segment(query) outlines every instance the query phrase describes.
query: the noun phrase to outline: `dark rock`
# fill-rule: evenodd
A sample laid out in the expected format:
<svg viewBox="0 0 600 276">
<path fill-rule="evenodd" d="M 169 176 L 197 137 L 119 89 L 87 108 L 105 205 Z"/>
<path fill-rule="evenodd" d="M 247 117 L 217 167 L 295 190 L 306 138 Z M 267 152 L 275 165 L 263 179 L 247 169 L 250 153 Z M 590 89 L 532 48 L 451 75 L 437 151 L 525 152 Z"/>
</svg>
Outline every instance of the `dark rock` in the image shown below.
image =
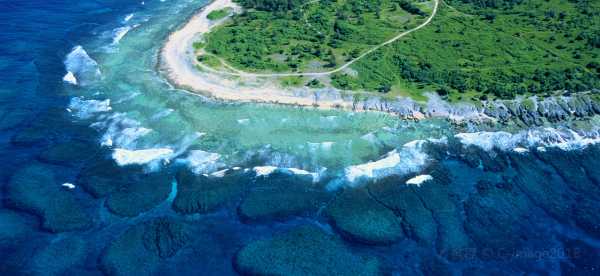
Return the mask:
<svg viewBox="0 0 600 276">
<path fill-rule="evenodd" d="M 509 165 L 508 160 L 503 152 L 499 150 L 494 149 L 489 151 L 486 151 L 474 145 L 464 146 L 459 145 L 453 148 L 458 151 L 458 154 L 462 160 L 470 166 L 474 168 L 480 167 L 487 171 L 500 172 L 505 170 Z"/>
<path fill-rule="evenodd" d="M 571 209 L 575 203 L 575 199 L 574 195 L 553 170 L 546 165 L 540 162 L 534 155 L 528 154 L 510 154 L 512 167 L 515 169 L 516 175 L 507 180 L 519 188 L 537 206 L 543 209 L 546 213 L 562 222 L 568 222 L 571 216 Z"/>
<path fill-rule="evenodd" d="M 583 168 L 586 174 L 596 186 L 600 187 L 600 170 L 597 169 L 600 167 L 600 145 L 589 145 L 578 157 L 580 164 Z"/>
<path fill-rule="evenodd" d="M 212 177 L 201 175 L 197 175 L 187 170 L 182 170 L 177 174 L 178 192 L 172 206 L 178 212 L 186 214 L 199 213 L 207 213 L 215 210 L 219 207 L 239 197 L 248 185 L 249 180 L 249 176 L 241 171 L 232 171 L 227 173 L 222 177 Z"/>
<path fill-rule="evenodd" d="M 600 161 L 598 161 L 597 148 L 593 146 L 583 150 L 576 150 L 564 151 L 557 149 L 549 149 L 545 152 L 539 152 L 538 155 L 545 163 L 550 164 L 566 184 L 569 188 L 569 196 L 574 199 L 573 213 L 571 217 L 575 220 L 576 224 L 585 231 L 600 238 L 600 213 L 596 211 L 600 209 L 600 187 L 598 184 L 598 168 Z"/>
<path fill-rule="evenodd" d="M 510 112 L 507 107 L 506 107 L 502 101 L 493 101 L 486 103 L 486 104 L 483 110 L 484 114 L 488 115 L 489 116 L 495 118 L 501 122 L 507 122 L 512 116 Z"/>
<path fill-rule="evenodd" d="M 189 238 L 189 234 L 185 228 L 184 224 L 174 222 L 173 220 L 163 218 L 154 220 L 146 224 L 146 225 L 143 237 L 145 248 L 162 258 L 169 258 L 176 254 L 178 250 L 182 248 L 185 245 Z"/>
<path fill-rule="evenodd" d="M 384 206 L 371 197 L 366 189 L 348 189 L 336 197 L 334 201 L 327 207 L 327 213 L 332 220 L 334 225 L 343 235 L 351 240 L 369 244 L 387 244 L 392 243 L 404 237 L 403 230 L 401 224 L 401 219 L 395 215 L 393 211 Z"/>
<path fill-rule="evenodd" d="M 533 239 L 536 235 L 541 237 L 541 232 L 532 233 L 530 230 L 532 226 L 532 222 L 529 217 L 532 213 L 532 208 L 526 196 L 519 190 L 512 187 L 511 184 L 503 183 L 499 185 L 485 181 L 480 181 L 477 185 L 477 193 L 471 195 L 465 203 L 465 229 L 480 250 L 477 252 L 480 258 L 485 259 L 500 259 L 514 257 L 502 255 L 505 252 L 514 252 L 523 247 L 527 239 Z"/>
<path fill-rule="evenodd" d="M 450 180 L 447 171 L 442 167 L 437 167 L 428 172 L 434 179 L 418 187 L 411 187 L 418 196 L 426 209 L 430 211 L 438 226 L 437 231 L 438 233 L 436 245 L 438 251 L 451 260 L 459 260 L 464 259 L 463 251 L 472 247 L 471 242 L 463 227 L 462 217 L 457 198 L 450 190 L 448 186 Z"/>
<path fill-rule="evenodd" d="M 585 195 L 578 198 L 577 205 L 574 211 L 575 223 L 585 231 L 595 236 L 600 238 L 600 212 L 597 211 L 600 210 L 600 198 L 596 196 L 585 196 Z"/>
<path fill-rule="evenodd" d="M 322 187 L 315 187 L 311 180 L 304 177 L 282 173 L 274 173 L 266 177 L 259 177 L 256 182 L 256 185 L 251 189 L 243 200 L 238 208 L 238 213 L 244 221 L 282 220 L 294 216 L 308 215 L 317 211 L 320 207 L 324 206 L 330 197 L 330 193 L 326 192 Z"/>
<path fill-rule="evenodd" d="M 154 273 L 162 260 L 173 256 L 185 245 L 188 240 L 189 235 L 185 224 L 177 222 L 169 218 L 159 218 L 139 224 L 134 225 L 110 244 L 105 250 L 100 260 L 100 267 L 107 275 L 131 275 L 138 274 L 149 275 Z"/>
<path fill-rule="evenodd" d="M 141 174 L 132 174 L 128 176 L 128 184 L 120 187 L 111 193 L 108 197 L 106 204 L 107 208 L 114 213 L 121 216 L 133 217 L 151 209 L 166 200 L 171 191 L 173 179 L 170 174 L 161 172 L 155 173 Z"/>
<path fill-rule="evenodd" d="M 44 162 L 48 163 L 64 165 L 71 165 L 71 166 L 79 164 L 86 160 L 93 158 L 98 151 L 98 148 L 94 145 L 87 143 L 75 140 L 67 142 L 53 145 L 49 147 L 44 151 L 40 154 L 39 159 Z"/>
<path fill-rule="evenodd" d="M 574 96 L 576 97 L 571 97 L 569 101 L 567 103 L 570 109 L 576 117 L 585 117 L 594 114 L 593 108 L 590 103 L 590 99 L 584 96 Z"/>
<path fill-rule="evenodd" d="M 550 164 L 561 177 L 565 183 L 567 183 L 572 190 L 583 195 L 600 197 L 600 187 L 592 182 L 592 178 L 588 176 L 588 171 L 592 176 L 599 168 L 594 165 L 600 165 L 600 161 L 596 161 L 600 155 L 594 157 L 594 153 L 593 149 L 584 151 L 580 150 L 575 150 L 565 151 L 553 148 L 549 148 L 544 152 L 537 152 L 538 157 L 547 164 Z"/>
<path fill-rule="evenodd" d="M 61 187 L 61 183 L 56 180 L 54 171 L 61 170 L 61 168 L 39 164 L 33 164 L 18 171 L 13 175 L 7 189 L 8 205 L 14 208 L 27 211 L 39 216 L 43 221 L 43 228 L 53 232 L 59 232 L 76 230 L 88 228 L 93 220 L 83 211 L 81 203 L 77 200 L 72 192 L 68 191 Z"/>
<path fill-rule="evenodd" d="M 258 275 L 380 275 L 379 262 L 373 258 L 364 258 L 354 254 L 337 238 L 314 226 L 301 226 L 289 232 L 277 235 L 270 239 L 252 242 L 241 249 L 234 258 L 234 265 L 237 271 L 243 274 Z"/>
<path fill-rule="evenodd" d="M 423 204 L 419 196 L 415 193 L 413 189 L 405 184 L 406 179 L 388 179 L 370 184 L 368 188 L 372 196 L 384 205 L 393 210 L 394 213 L 399 215 L 409 237 L 426 246 L 432 246 L 435 242 L 437 238 L 437 225 L 431 213 Z"/>
<path fill-rule="evenodd" d="M 136 174 L 143 174 L 143 168 L 139 166 L 131 166 L 121 167 L 116 164 L 114 160 L 101 158 L 102 159 L 94 159 L 90 160 L 80 173 L 77 181 L 78 185 L 82 186 L 87 192 L 97 198 L 104 197 L 108 195 L 121 187 L 126 186 L 130 183 L 132 177 Z"/>
<path fill-rule="evenodd" d="M 539 114 L 551 122 L 557 122 L 565 120 L 569 117 L 569 111 L 564 109 L 562 105 L 558 103 L 556 98 L 548 98 L 538 102 L 538 110 Z"/>
</svg>

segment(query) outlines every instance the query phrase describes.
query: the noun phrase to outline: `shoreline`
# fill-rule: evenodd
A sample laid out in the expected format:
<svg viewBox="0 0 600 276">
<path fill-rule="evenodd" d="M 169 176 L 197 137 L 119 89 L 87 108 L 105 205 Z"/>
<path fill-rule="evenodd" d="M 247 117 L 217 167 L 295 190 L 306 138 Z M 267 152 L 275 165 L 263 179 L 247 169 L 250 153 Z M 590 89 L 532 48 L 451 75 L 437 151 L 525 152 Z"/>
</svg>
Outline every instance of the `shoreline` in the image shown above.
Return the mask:
<svg viewBox="0 0 600 276">
<path fill-rule="evenodd" d="M 274 82 L 271 77 L 261 78 L 249 75 L 225 77 L 216 70 L 202 66 L 206 70 L 201 71 L 195 58 L 195 50 L 192 45 L 199 37 L 230 18 L 229 16 L 216 21 L 209 20 L 206 16 L 214 10 L 230 7 L 237 13 L 242 9 L 230 0 L 213 0 L 193 15 L 184 23 L 169 35 L 159 51 L 157 67 L 158 71 L 172 86 L 192 94 L 201 95 L 219 101 L 241 103 L 272 104 L 330 110 L 345 110 L 355 112 L 380 112 L 397 116 L 407 120 L 419 120 L 427 118 L 444 118 L 456 123 L 473 122 L 477 123 L 514 121 L 528 125 L 539 125 L 544 120 L 554 122 L 596 115 L 600 114 L 600 104 L 583 93 L 570 97 L 558 96 L 547 99 L 534 96 L 511 100 L 497 100 L 485 102 L 479 107 L 467 102 L 450 103 L 442 99 L 434 93 L 425 93 L 429 100 L 425 102 L 418 102 L 404 96 L 390 99 L 364 92 L 346 92 L 333 88 L 314 89 L 306 87 L 284 88 Z M 532 99 L 536 104 L 532 107 L 524 102 Z M 365 96 L 362 100 L 354 96 Z"/>
<path fill-rule="evenodd" d="M 218 100 L 225 101 L 247 103 L 260 103 L 319 108 L 320 109 L 338 109 L 356 111 L 377 111 L 372 109 L 360 108 L 360 104 L 354 99 L 354 94 L 359 95 L 361 92 L 347 94 L 333 88 L 323 89 L 313 89 L 305 87 L 291 88 L 284 88 L 275 83 L 271 78 L 259 78 L 251 76 L 237 76 L 233 79 L 224 77 L 215 70 L 212 73 L 209 67 L 202 71 L 197 67 L 198 63 L 195 59 L 193 44 L 198 38 L 231 17 L 229 16 L 213 22 L 205 17 L 212 11 L 231 6 L 237 13 L 242 9 L 230 0 L 214 0 L 196 13 L 180 27 L 168 36 L 159 53 L 157 66 L 162 75 L 175 87 Z M 422 119 L 427 116 L 415 109 L 411 114 L 395 114 L 414 119 Z M 363 92 L 364 96 L 380 98 Z"/>
</svg>

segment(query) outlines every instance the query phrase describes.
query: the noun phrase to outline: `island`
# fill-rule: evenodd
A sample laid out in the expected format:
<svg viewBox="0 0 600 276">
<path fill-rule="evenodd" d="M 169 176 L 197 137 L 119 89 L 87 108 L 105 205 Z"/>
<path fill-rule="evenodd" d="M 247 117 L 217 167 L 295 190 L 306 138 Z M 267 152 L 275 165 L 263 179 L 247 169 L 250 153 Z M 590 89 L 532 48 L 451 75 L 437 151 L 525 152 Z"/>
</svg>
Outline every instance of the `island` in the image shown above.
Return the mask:
<svg viewBox="0 0 600 276">
<path fill-rule="evenodd" d="M 199 93 L 224 100 L 263 102 L 332 108 L 357 108 L 357 102 L 374 97 L 391 102 L 403 97 L 418 102 L 424 102 L 433 95 L 449 102 L 467 102 L 477 105 L 496 100 L 526 99 L 519 102 L 531 105 L 527 97 L 543 98 L 584 94 L 587 100 L 598 102 L 598 93 L 592 92 L 600 86 L 600 3 L 595 1 L 539 0 L 476 1 L 466 0 L 381 0 L 375 1 L 353 0 L 292 0 L 284 1 L 262 0 L 217 0 L 208 5 L 179 30 L 171 34 L 161 53 L 161 66 L 174 84 Z"/>
</svg>

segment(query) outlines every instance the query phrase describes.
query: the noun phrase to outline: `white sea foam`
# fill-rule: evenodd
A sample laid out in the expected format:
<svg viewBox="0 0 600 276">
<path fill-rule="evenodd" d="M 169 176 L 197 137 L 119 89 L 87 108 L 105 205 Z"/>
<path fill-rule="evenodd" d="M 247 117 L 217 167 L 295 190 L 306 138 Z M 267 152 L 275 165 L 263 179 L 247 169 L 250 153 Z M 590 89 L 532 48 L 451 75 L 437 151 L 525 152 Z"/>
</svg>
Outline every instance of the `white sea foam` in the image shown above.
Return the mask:
<svg viewBox="0 0 600 276">
<path fill-rule="evenodd" d="M 471 145 L 476 146 L 484 150 L 489 151 L 495 148 L 503 150 L 508 150 L 514 148 L 520 137 L 515 137 L 510 133 L 502 131 L 496 132 L 486 132 L 464 133 L 459 133 L 454 136 L 459 139 L 463 145 Z"/>
<path fill-rule="evenodd" d="M 122 26 L 124 27 L 115 28 L 117 29 L 113 30 L 113 39 L 112 44 L 114 45 L 118 44 L 127 33 L 131 30 L 131 26 Z"/>
<path fill-rule="evenodd" d="M 73 72 L 68 71 L 63 78 L 63 81 L 69 83 L 73 85 L 77 85 L 78 84 L 77 79 L 73 73 Z"/>
<path fill-rule="evenodd" d="M 97 62 L 91 58 L 82 46 L 75 46 L 72 50 L 66 57 L 64 62 L 67 73 L 62 79 L 73 84 L 77 84 L 84 85 L 91 81 L 100 77 L 101 75 Z"/>
<path fill-rule="evenodd" d="M 134 14 L 132 13 L 127 15 L 126 15 L 124 19 L 124 22 L 127 22 L 131 20 L 134 16 Z"/>
<path fill-rule="evenodd" d="M 271 174 L 277 170 L 278 168 L 274 166 L 257 166 L 259 167 L 254 167 L 253 170 L 256 174 L 257 178 L 259 176 L 267 176 Z"/>
<path fill-rule="evenodd" d="M 535 147 L 541 152 L 550 147 L 565 150 L 574 150 L 581 149 L 600 142 L 600 134 L 597 130 L 579 133 L 569 129 L 559 129 L 547 127 L 545 128 L 532 129 L 515 133 L 510 133 L 501 131 L 495 132 L 484 132 L 462 133 L 456 134 L 455 137 L 465 146 L 475 146 L 487 151 L 494 149 L 505 151 L 514 151 L 519 153 L 523 153 L 530 148 Z"/>
<path fill-rule="evenodd" d="M 258 166 L 253 168 L 254 173 L 255 172 L 257 177 L 262 176 L 267 176 L 275 172 L 279 172 L 283 173 L 296 175 L 301 176 L 309 176 L 314 181 L 312 182 L 316 182 L 320 179 L 320 174 L 296 168 L 283 168 L 272 166 Z"/>
<path fill-rule="evenodd" d="M 217 171 L 210 174 L 210 176 L 216 177 L 220 178 L 225 176 L 225 174 L 230 170 L 228 169 L 222 169 L 224 170 Z"/>
<path fill-rule="evenodd" d="M 359 185 L 361 180 L 372 179 L 378 179 L 392 175 L 403 175 L 417 172 L 423 169 L 428 162 L 429 158 L 427 154 L 422 151 L 422 147 L 428 141 L 422 140 L 416 140 L 405 144 L 400 149 L 396 149 L 388 153 L 382 158 L 376 161 L 366 163 L 347 167 L 345 170 L 345 178 L 348 183 L 347 184 L 352 187 Z"/>
<path fill-rule="evenodd" d="M 104 119 L 105 120 L 94 123 L 92 127 L 100 130 L 104 130 L 104 133 L 101 139 L 101 145 L 108 146 L 115 146 L 123 148 L 131 149 L 136 147 L 137 140 L 151 132 L 151 129 L 145 128 L 136 120 L 130 118 L 124 113 L 115 113 Z"/>
<path fill-rule="evenodd" d="M 60 186 L 62 186 L 68 189 L 75 189 L 76 187 L 74 184 L 70 183 L 64 183 Z"/>
<path fill-rule="evenodd" d="M 312 153 L 316 153 L 320 151 L 324 152 L 328 152 L 331 151 L 332 148 L 335 143 L 333 142 L 325 141 L 327 142 L 315 143 L 308 143 L 308 146 L 310 150 Z"/>
<path fill-rule="evenodd" d="M 161 118 L 163 118 L 171 114 L 174 110 L 169 108 L 159 112 L 152 116 L 152 120 L 157 120 Z"/>
<path fill-rule="evenodd" d="M 375 143 L 377 142 L 377 138 L 373 132 L 370 132 L 366 134 L 362 136 L 361 135 L 361 140 L 362 139 L 369 142 L 374 144 Z"/>
<path fill-rule="evenodd" d="M 134 92 L 114 102 L 117 104 L 119 104 L 130 100 L 140 95 L 142 93 L 138 92 Z"/>
<path fill-rule="evenodd" d="M 130 150 L 118 148 L 113 151 L 112 157 L 116 161 L 118 165 L 123 166 L 127 165 L 136 164 L 141 165 L 149 163 L 156 160 L 167 160 L 173 154 L 173 150 L 169 148 L 157 148 L 138 150 Z"/>
<path fill-rule="evenodd" d="M 419 187 L 424 183 L 429 181 L 433 180 L 433 177 L 430 175 L 418 175 L 406 181 L 406 184 L 409 185 L 415 185 Z"/>
<path fill-rule="evenodd" d="M 521 147 L 516 147 L 512 149 L 514 150 L 513 151 L 517 153 L 525 153 L 529 152 L 529 150 L 525 148 Z"/>
<path fill-rule="evenodd" d="M 110 98 L 102 101 L 96 100 L 86 100 L 82 97 L 75 97 L 70 100 L 69 108 L 71 111 L 75 111 L 76 116 L 82 119 L 87 119 L 91 117 L 97 113 L 107 112 L 112 109 L 110 105 Z"/>
<path fill-rule="evenodd" d="M 220 163 L 221 156 L 217 153 L 208 152 L 200 150 L 192 150 L 186 157 L 177 161 L 186 165 L 196 174 L 205 174 L 217 171 L 217 170 L 225 165 L 221 161 Z"/>
<path fill-rule="evenodd" d="M 250 121 L 251 120 L 244 118 L 246 119 L 238 119 L 237 122 L 242 125 L 248 125 Z"/>
</svg>

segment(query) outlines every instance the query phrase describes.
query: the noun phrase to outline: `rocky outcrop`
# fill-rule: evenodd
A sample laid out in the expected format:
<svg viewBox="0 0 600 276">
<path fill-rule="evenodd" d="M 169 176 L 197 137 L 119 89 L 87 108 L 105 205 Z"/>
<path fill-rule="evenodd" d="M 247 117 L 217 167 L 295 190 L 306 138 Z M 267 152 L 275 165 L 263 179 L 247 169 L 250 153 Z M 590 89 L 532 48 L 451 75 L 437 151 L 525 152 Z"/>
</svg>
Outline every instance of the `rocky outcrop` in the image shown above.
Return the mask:
<svg viewBox="0 0 600 276">
<path fill-rule="evenodd" d="M 108 196 L 106 203 L 107 208 L 112 212 L 118 215 L 128 217 L 133 217 L 138 215 L 151 209 L 167 199 L 172 187 L 172 179 L 171 175 L 167 173 L 158 172 L 143 174 L 141 173 L 130 175 L 130 180 L 127 185 L 121 186 Z"/>
<path fill-rule="evenodd" d="M 480 181 L 476 187 L 477 191 L 465 202 L 465 228 L 467 232 L 477 245 L 479 250 L 475 252 L 481 259 L 502 259 L 514 257 L 512 254 L 523 247 L 527 241 L 536 237 L 542 237 L 541 231 L 534 234 L 530 231 L 532 228 L 532 222 L 530 218 L 533 216 L 534 212 L 525 194 L 509 183 L 493 183 L 486 181 Z"/>
<path fill-rule="evenodd" d="M 449 187 L 450 180 L 447 169 L 438 165 L 434 165 L 423 172 L 432 176 L 432 180 L 426 182 L 419 186 L 406 184 L 407 178 L 391 177 L 385 180 L 370 185 L 369 190 L 373 197 L 396 213 L 400 215 L 409 237 L 427 246 L 434 246 L 441 255 L 451 260 L 459 260 L 465 257 L 463 251 L 471 247 L 471 242 L 465 231 L 462 220 L 461 205 L 456 199 Z"/>
<path fill-rule="evenodd" d="M 85 229 L 91 226 L 92 220 L 84 210 L 82 203 L 76 198 L 74 193 L 67 191 L 55 177 L 55 172 L 61 171 L 60 167 L 52 166 L 41 164 L 33 164 L 18 171 L 13 175 L 7 188 L 7 203 L 10 207 L 30 212 L 42 218 L 43 222 L 42 227 L 52 232 L 61 232 Z"/>
<path fill-rule="evenodd" d="M 234 258 L 234 265 L 237 271 L 245 275 L 376 275 L 380 273 L 379 262 L 373 258 L 365 258 L 354 254 L 336 237 L 327 233 L 315 226 L 302 226 L 283 234 L 279 234 L 270 239 L 255 241 L 243 247 Z"/>
<path fill-rule="evenodd" d="M 177 174 L 178 192 L 173 202 L 172 206 L 175 211 L 185 214 L 200 213 L 206 213 L 214 211 L 221 206 L 240 197 L 242 193 L 246 188 L 249 183 L 250 179 L 243 171 L 227 171 L 224 176 L 220 177 L 201 175 L 197 175 L 188 170 L 182 170 Z"/>
<path fill-rule="evenodd" d="M 90 194 L 97 198 L 104 197 L 115 191 L 119 188 L 129 184 L 128 176 L 137 172 L 140 172 L 142 168 L 137 166 L 133 166 L 121 167 L 116 164 L 114 160 L 106 158 L 102 158 L 100 159 L 91 160 L 84 167 L 80 173 L 77 182 L 77 184 L 83 187 Z"/>
<path fill-rule="evenodd" d="M 186 224 L 178 222 L 170 218 L 158 218 L 146 222 L 134 225 L 109 245 L 105 250 L 100 260 L 100 267 L 107 275 L 127 275 L 140 274 L 149 275 L 154 273 L 157 267 L 163 260 L 171 257 L 177 253 L 189 240 L 189 235 Z"/>
<path fill-rule="evenodd" d="M 314 213 L 321 207 L 327 203 L 331 195 L 321 187 L 317 187 L 313 186 L 312 180 L 307 178 L 290 174 L 277 172 L 265 177 L 262 176 L 257 179 L 256 183 L 246 195 L 238 208 L 238 213 L 243 221 L 250 222 L 273 220 L 284 220 L 292 216 L 310 215 Z"/>
<path fill-rule="evenodd" d="M 47 163 L 56 164 L 67 166 L 75 166 L 80 164 L 85 161 L 94 157 L 98 151 L 98 148 L 94 145 L 89 143 L 76 140 L 70 141 L 52 145 L 42 152 L 39 157 L 40 160 Z"/>
<path fill-rule="evenodd" d="M 393 99 L 388 99 L 377 96 L 368 96 L 364 99 L 352 100 L 352 111 L 376 111 L 394 114 L 407 119 L 419 119 L 427 117 L 433 117 L 446 118 L 452 121 L 465 122 L 465 121 L 479 123 L 493 121 L 504 123 L 515 123 L 526 126 L 537 126 L 542 125 L 546 122 L 554 123 L 577 118 L 586 118 L 600 114 L 600 102 L 594 99 L 594 94 L 599 91 L 592 91 L 575 94 L 571 96 L 555 96 L 546 98 L 532 97 L 509 100 L 503 100 L 483 101 L 481 107 L 469 102 L 453 103 L 444 100 L 434 93 L 425 93 L 429 100 L 424 103 L 415 101 L 409 98 L 401 97 Z"/>
<path fill-rule="evenodd" d="M 400 218 L 395 215 L 393 211 L 384 206 L 371 197 L 366 189 L 349 189 L 338 195 L 332 203 L 328 205 L 327 213 L 336 229 L 345 237 L 350 240 L 368 244 L 389 244 L 399 240 L 404 237 L 404 235 Z"/>
<path fill-rule="evenodd" d="M 592 97 L 594 92 L 589 93 L 581 93 L 571 96 L 559 96 L 544 98 L 532 97 L 506 101 L 502 100 L 484 102 L 482 112 L 486 115 L 499 121 L 505 123 L 513 121 L 529 126 L 533 126 L 542 125 L 545 121 L 554 123 L 571 119 L 589 117 L 600 114 L 600 103 Z"/>
</svg>

